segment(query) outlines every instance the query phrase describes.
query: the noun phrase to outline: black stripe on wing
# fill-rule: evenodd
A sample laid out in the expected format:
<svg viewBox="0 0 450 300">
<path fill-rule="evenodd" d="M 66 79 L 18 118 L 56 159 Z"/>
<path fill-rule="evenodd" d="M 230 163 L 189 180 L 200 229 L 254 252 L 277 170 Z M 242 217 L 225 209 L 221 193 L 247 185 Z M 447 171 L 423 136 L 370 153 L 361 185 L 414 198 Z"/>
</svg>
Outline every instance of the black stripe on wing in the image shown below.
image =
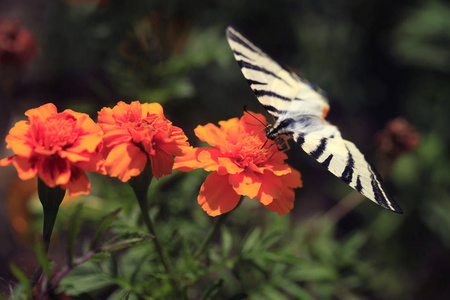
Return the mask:
<svg viewBox="0 0 450 300">
<path fill-rule="evenodd" d="M 270 105 L 263 105 L 264 108 L 271 114 L 275 113 L 279 115 L 282 115 L 287 113 L 287 111 L 283 110 L 279 110 L 274 107 Z"/>
<path fill-rule="evenodd" d="M 238 51 L 234 50 L 232 50 L 234 54 L 242 57 L 251 61 L 252 61 L 254 60 L 249 57 Z"/>
<path fill-rule="evenodd" d="M 348 148 L 346 147 L 348 154 L 347 163 L 345 168 L 340 178 L 346 183 L 349 184 L 352 182 L 353 175 L 354 169 L 354 160 Z"/>
<path fill-rule="evenodd" d="M 360 176 L 358 174 L 357 179 L 357 180 L 355 188 L 357 191 L 361 193 L 362 189 L 362 185 L 360 180 Z"/>
<path fill-rule="evenodd" d="M 333 154 L 330 154 L 321 164 L 326 168 L 328 169 L 329 167 L 329 165 L 333 157 Z"/>
<path fill-rule="evenodd" d="M 253 89 L 253 91 L 256 97 L 268 96 L 271 97 L 276 98 L 283 101 L 291 101 L 291 99 L 287 97 L 281 95 L 272 91 L 262 90 Z"/>
<path fill-rule="evenodd" d="M 383 181 L 381 177 L 373 167 L 369 164 L 369 165 L 371 169 L 371 184 L 373 192 L 375 197 L 375 201 L 381 206 L 391 210 L 393 209 L 396 212 L 401 214 L 403 212 L 399 205 L 395 202 L 388 192 L 384 185 Z"/>
<path fill-rule="evenodd" d="M 251 86 L 252 85 L 267 85 L 267 83 L 262 82 L 254 80 L 248 79 L 246 79 L 248 84 Z"/>
<path fill-rule="evenodd" d="M 244 68 L 252 70 L 261 72 L 267 75 L 269 75 L 284 82 L 288 85 L 291 85 L 288 83 L 283 79 L 278 76 L 272 72 L 266 69 L 242 60 L 237 60 L 238 63 L 242 70 Z"/>
<path fill-rule="evenodd" d="M 327 144 L 327 140 L 326 138 L 322 138 L 320 141 L 320 143 L 316 149 L 309 153 L 310 156 L 317 160 L 318 160 L 323 153 L 325 149 Z"/>
<path fill-rule="evenodd" d="M 227 33 L 227 37 L 237 43 L 243 46 L 249 50 L 255 53 L 259 53 L 259 49 L 255 49 L 248 43 L 244 41 L 236 35 L 230 30 L 227 30 L 226 33 Z"/>
</svg>

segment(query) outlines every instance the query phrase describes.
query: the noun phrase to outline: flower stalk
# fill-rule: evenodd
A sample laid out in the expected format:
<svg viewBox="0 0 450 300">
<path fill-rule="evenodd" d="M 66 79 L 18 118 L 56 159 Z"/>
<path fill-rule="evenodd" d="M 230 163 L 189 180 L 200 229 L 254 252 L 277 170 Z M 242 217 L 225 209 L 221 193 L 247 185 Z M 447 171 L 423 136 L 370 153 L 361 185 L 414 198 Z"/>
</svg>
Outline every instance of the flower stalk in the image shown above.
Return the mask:
<svg viewBox="0 0 450 300">
<path fill-rule="evenodd" d="M 140 207 L 143 219 L 149 233 L 153 235 L 153 242 L 157 253 L 164 267 L 170 278 L 175 291 L 179 295 L 181 295 L 181 286 L 175 273 L 165 254 L 161 243 L 159 239 L 152 221 L 149 215 L 149 208 L 147 196 L 150 183 L 153 177 L 151 163 L 149 159 L 143 171 L 140 175 L 130 178 L 129 183 L 133 190 L 135 194 Z"/>
<path fill-rule="evenodd" d="M 195 251 L 194 256 L 197 257 L 204 253 L 207 247 L 210 243 L 225 221 L 232 211 L 236 210 L 240 205 L 244 197 L 242 196 L 236 207 L 233 210 L 226 213 L 220 215 L 216 217 L 214 225 L 210 229 L 204 239 L 200 247 Z"/>
<path fill-rule="evenodd" d="M 52 233 L 60 205 L 64 197 L 66 191 L 58 186 L 52 188 L 48 186 L 38 177 L 38 191 L 39 199 L 43 207 L 44 220 L 43 229 L 43 237 L 44 250 L 47 255 L 52 234 Z M 36 285 L 40 278 L 42 274 L 42 268 L 43 267 L 39 266 L 34 275 L 32 281 L 32 286 Z"/>
</svg>

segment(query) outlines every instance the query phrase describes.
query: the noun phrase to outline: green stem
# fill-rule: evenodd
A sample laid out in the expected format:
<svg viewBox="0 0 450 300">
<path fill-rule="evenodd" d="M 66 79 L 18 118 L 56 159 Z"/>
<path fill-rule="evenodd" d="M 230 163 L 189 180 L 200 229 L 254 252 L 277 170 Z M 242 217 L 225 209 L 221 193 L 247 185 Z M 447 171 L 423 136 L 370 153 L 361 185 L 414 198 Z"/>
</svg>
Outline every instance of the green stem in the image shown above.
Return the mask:
<svg viewBox="0 0 450 300">
<path fill-rule="evenodd" d="M 213 226 L 208 232 L 203 241 L 200 247 L 195 251 L 194 256 L 197 257 L 204 253 L 204 252 L 211 241 L 227 218 L 230 213 L 235 210 L 239 207 L 243 199 L 243 196 L 242 196 L 235 208 L 228 212 L 220 215 L 217 217 Z"/>
<path fill-rule="evenodd" d="M 38 193 L 40 201 L 43 207 L 44 222 L 43 227 L 43 238 L 44 250 L 47 255 L 50 243 L 53 230 L 60 205 L 65 195 L 65 191 L 59 187 L 49 188 L 38 176 Z M 33 276 L 32 282 L 32 286 L 35 286 L 39 280 L 42 274 L 42 268 L 40 265 L 35 272 Z"/>
<path fill-rule="evenodd" d="M 144 190 L 134 190 L 141 210 L 143 219 L 145 224 L 149 231 L 153 236 L 152 240 L 159 257 L 164 267 L 170 278 L 175 291 L 178 295 L 182 295 L 181 285 L 178 279 L 173 270 L 173 269 L 166 256 L 155 229 L 152 221 L 149 215 L 149 208 L 147 198 L 147 194 L 148 188 Z"/>
<path fill-rule="evenodd" d="M 218 230 L 219 230 L 226 219 L 230 212 L 226 213 L 218 216 L 215 220 L 213 227 L 210 228 L 201 245 L 195 252 L 194 255 L 196 257 L 200 256 L 204 252 L 211 241 L 216 234 Z"/>
</svg>

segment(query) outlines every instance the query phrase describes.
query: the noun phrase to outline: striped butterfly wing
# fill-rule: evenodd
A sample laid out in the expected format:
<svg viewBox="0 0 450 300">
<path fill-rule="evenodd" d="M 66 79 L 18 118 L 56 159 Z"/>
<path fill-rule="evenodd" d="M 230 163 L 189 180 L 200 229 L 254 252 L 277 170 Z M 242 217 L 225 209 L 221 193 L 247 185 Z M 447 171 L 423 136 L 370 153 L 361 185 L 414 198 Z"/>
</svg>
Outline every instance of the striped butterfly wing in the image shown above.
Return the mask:
<svg viewBox="0 0 450 300">
<path fill-rule="evenodd" d="M 402 213 L 400 206 L 396 203 L 387 191 L 381 178 L 374 168 L 369 164 L 363 155 L 355 145 L 351 142 L 343 139 L 339 136 L 333 137 L 327 137 L 323 135 L 313 132 L 309 134 L 298 134 L 295 139 L 305 152 L 312 157 L 332 173 L 360 193 L 380 206 L 398 213 Z"/>
<path fill-rule="evenodd" d="M 352 142 L 342 139 L 340 132 L 335 126 L 329 124 L 324 118 L 329 109 L 328 103 L 323 92 L 305 79 L 298 76 L 282 67 L 261 50 L 232 28 L 228 27 L 226 32 L 229 44 L 245 78 L 261 104 L 276 119 L 272 129 L 268 134 L 268 138 L 275 139 L 281 135 L 292 136 L 305 152 L 350 186 L 380 206 L 398 213 L 403 212 L 388 193 L 380 177 Z"/>
<path fill-rule="evenodd" d="M 228 41 L 236 60 L 240 66 L 242 72 L 251 88 L 262 105 L 274 118 L 276 122 L 289 112 L 294 112 L 298 114 L 308 114 L 323 117 L 329 109 L 327 100 L 319 89 L 306 80 L 291 72 L 281 66 L 230 26 L 226 31 Z M 292 109 L 293 104 L 297 109 Z"/>
</svg>

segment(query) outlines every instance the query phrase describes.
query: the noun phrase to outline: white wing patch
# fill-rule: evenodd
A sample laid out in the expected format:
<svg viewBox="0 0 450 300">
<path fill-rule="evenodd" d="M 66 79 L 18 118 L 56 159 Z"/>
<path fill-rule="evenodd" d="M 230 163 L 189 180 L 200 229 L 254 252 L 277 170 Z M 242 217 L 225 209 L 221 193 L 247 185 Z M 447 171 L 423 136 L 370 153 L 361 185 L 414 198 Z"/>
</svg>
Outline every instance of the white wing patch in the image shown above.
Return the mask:
<svg viewBox="0 0 450 300">
<path fill-rule="evenodd" d="M 352 142 L 343 139 L 337 127 L 330 125 L 324 118 L 330 108 L 322 90 L 304 79 L 282 67 L 261 50 L 232 28 L 228 27 L 226 32 L 229 44 L 245 78 L 261 104 L 274 117 L 275 122 L 271 130 L 266 134 L 269 139 L 276 139 L 281 136 L 289 136 L 295 139 L 305 152 L 350 186 L 380 206 L 398 213 L 403 212 L 399 206 L 388 193 L 381 178 L 375 170 L 366 160 L 363 155 Z"/>
<path fill-rule="evenodd" d="M 242 71 L 250 86 L 261 103 L 275 119 L 275 122 L 289 112 L 294 112 L 305 115 L 323 116 L 329 109 L 328 103 L 321 90 L 306 80 L 291 72 L 281 66 L 231 27 L 228 27 L 227 32 L 228 41 L 236 59 L 240 66 Z M 292 110 L 293 104 L 298 109 Z"/>
<path fill-rule="evenodd" d="M 396 204 L 388 193 L 380 177 L 373 167 L 368 163 L 363 155 L 352 142 L 339 138 L 327 138 L 313 133 L 303 136 L 297 136 L 297 142 L 305 152 L 315 159 L 325 167 L 333 174 L 341 179 L 350 186 L 371 200 L 383 207 L 396 212 L 401 212 L 401 208 Z"/>
</svg>

